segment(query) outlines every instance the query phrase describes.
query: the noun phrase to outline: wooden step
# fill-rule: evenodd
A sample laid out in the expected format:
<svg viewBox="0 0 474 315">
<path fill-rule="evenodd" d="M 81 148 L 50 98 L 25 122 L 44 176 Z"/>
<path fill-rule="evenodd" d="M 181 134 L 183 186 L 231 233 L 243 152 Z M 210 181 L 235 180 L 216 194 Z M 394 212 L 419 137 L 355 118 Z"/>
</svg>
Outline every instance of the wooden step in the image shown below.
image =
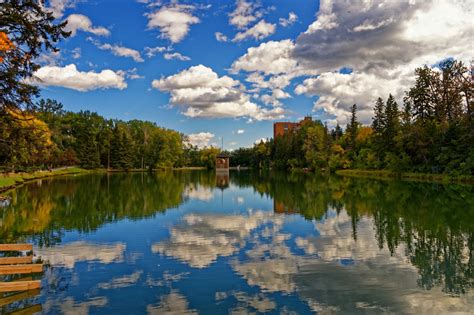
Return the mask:
<svg viewBox="0 0 474 315">
<path fill-rule="evenodd" d="M 0 257 L 0 265 L 8 265 L 21 264 L 25 264 L 32 263 L 33 256 L 21 256 L 17 257 Z"/>
<path fill-rule="evenodd" d="M 43 265 L 41 264 L 29 264 L 27 265 L 1 265 L 0 268 L 0 275 L 15 274 L 20 274 L 33 273 L 42 272 L 43 270 Z"/>
<path fill-rule="evenodd" d="M 0 251 L 32 251 L 33 249 L 33 245 L 31 244 L 0 244 Z"/>
<path fill-rule="evenodd" d="M 26 291 L 19 293 L 0 298 L 0 307 L 22 300 L 34 297 L 40 294 L 40 289 L 36 289 L 32 290 Z"/>
<path fill-rule="evenodd" d="M 40 289 L 41 285 L 41 281 L 39 280 L 34 280 L 32 281 L 24 281 L 4 282 L 0 282 L 0 292 L 26 291 L 29 290 Z"/>
</svg>

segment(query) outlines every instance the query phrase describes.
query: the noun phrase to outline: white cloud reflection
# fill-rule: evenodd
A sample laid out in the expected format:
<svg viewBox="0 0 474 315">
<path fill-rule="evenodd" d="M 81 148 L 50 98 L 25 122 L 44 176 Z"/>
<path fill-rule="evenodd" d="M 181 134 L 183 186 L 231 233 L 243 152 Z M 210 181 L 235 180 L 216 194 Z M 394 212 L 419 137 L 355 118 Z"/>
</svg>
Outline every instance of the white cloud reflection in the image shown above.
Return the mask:
<svg viewBox="0 0 474 315">
<path fill-rule="evenodd" d="M 41 258 L 54 266 L 63 266 L 72 269 L 76 263 L 85 261 L 90 262 L 95 261 L 103 264 L 118 263 L 123 262 L 124 258 L 124 253 L 126 246 L 124 243 L 102 244 L 88 243 L 84 241 L 77 241 L 66 244 L 66 245 L 40 249 L 36 250 L 38 256 L 43 257 Z"/>
</svg>

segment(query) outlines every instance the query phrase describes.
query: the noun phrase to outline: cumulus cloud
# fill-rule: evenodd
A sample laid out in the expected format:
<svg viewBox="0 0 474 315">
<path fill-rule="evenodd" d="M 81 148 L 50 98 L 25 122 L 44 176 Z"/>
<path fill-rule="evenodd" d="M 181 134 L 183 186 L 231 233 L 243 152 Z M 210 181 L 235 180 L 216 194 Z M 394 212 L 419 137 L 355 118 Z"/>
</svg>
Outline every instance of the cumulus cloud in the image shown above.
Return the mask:
<svg viewBox="0 0 474 315">
<path fill-rule="evenodd" d="M 289 26 L 293 24 L 298 20 L 298 16 L 293 12 L 290 12 L 288 18 L 280 18 L 279 20 L 279 24 L 284 27 L 285 27 Z"/>
<path fill-rule="evenodd" d="M 83 92 L 98 89 L 105 89 L 114 88 L 122 90 L 127 87 L 123 73 L 117 71 L 117 72 L 107 69 L 98 73 L 93 71 L 85 72 L 78 71 L 75 64 L 70 64 L 64 67 L 52 66 L 46 66 L 41 68 L 34 73 L 34 83 L 43 86 L 56 86 L 68 88 Z"/>
<path fill-rule="evenodd" d="M 244 29 L 250 24 L 258 19 L 262 15 L 260 12 L 256 12 L 257 6 L 251 2 L 248 2 L 244 0 L 237 0 L 236 3 L 236 7 L 234 11 L 229 14 L 229 23 L 239 29 Z"/>
<path fill-rule="evenodd" d="M 127 47 L 116 45 L 112 45 L 107 43 L 103 44 L 95 43 L 98 48 L 102 50 L 107 50 L 111 51 L 113 55 L 118 56 L 125 57 L 129 57 L 133 59 L 134 61 L 139 62 L 143 62 L 144 60 L 141 56 L 140 52 L 136 50 Z"/>
<path fill-rule="evenodd" d="M 78 30 L 86 32 L 91 33 L 98 36 L 110 36 L 110 31 L 104 27 L 93 27 L 91 20 L 87 16 L 79 14 L 70 14 L 67 19 L 67 24 L 65 29 L 70 32 L 72 37 L 76 35 Z"/>
<path fill-rule="evenodd" d="M 199 23 L 200 19 L 192 15 L 193 6 L 187 5 L 172 4 L 172 5 L 162 7 L 158 10 L 154 12 L 146 14 L 148 18 L 148 28 L 152 29 L 157 28 L 160 30 L 162 37 L 168 39 L 173 43 L 177 43 L 184 39 L 184 38 L 188 33 L 190 29 L 190 25 Z"/>
<path fill-rule="evenodd" d="M 237 132 L 237 134 L 244 134 L 245 132 L 245 130 L 243 129 L 238 129 Z"/>
<path fill-rule="evenodd" d="M 235 61 L 232 66 L 232 72 L 248 71 L 247 81 L 252 83 L 256 93 L 261 89 L 283 89 L 296 77 L 316 76 L 299 85 L 296 89 L 295 93 L 319 97 L 314 106 L 314 111 L 323 110 L 336 118 L 341 123 L 346 123 L 350 107 L 355 102 L 361 109 L 360 117 L 366 123 L 370 121 L 372 107 L 377 97 L 387 97 L 389 93 L 395 94 L 400 103 L 403 92 L 412 83 L 414 69 L 424 64 L 432 65 L 448 57 L 453 57 L 468 63 L 472 57 L 472 44 L 474 27 L 471 21 L 473 7 L 470 1 L 459 2 L 445 1 L 425 2 L 405 1 L 347 2 L 321 1 L 320 10 L 315 21 L 294 42 L 290 40 L 272 41 L 248 49 L 246 53 Z M 349 74 L 339 74 L 339 70 L 345 67 L 354 70 Z M 263 100 L 269 103 L 276 99 L 263 95 Z"/>
<path fill-rule="evenodd" d="M 191 60 L 191 58 L 187 56 L 182 55 L 181 53 L 175 52 L 173 53 L 166 53 L 164 54 L 164 58 L 167 60 L 174 60 L 187 61 Z"/>
<path fill-rule="evenodd" d="M 228 40 L 227 36 L 220 32 L 215 32 L 215 37 L 217 41 L 222 42 L 227 42 Z"/>
<path fill-rule="evenodd" d="M 242 32 L 238 32 L 232 40 L 234 42 L 246 40 L 250 38 L 254 38 L 256 40 L 261 40 L 271 35 L 275 32 L 276 28 L 276 24 L 269 23 L 262 19 L 256 24 L 250 28 Z"/>
<path fill-rule="evenodd" d="M 248 73 L 246 81 L 252 83 L 253 91 L 258 94 L 261 89 L 271 90 L 271 94 L 265 94 L 259 97 L 266 104 L 271 104 L 274 106 L 281 106 L 279 99 L 289 98 L 291 96 L 283 90 L 288 86 L 295 77 L 313 74 L 317 74 L 315 70 L 303 68 L 296 59 L 292 56 L 294 48 L 294 42 L 290 39 L 278 41 L 270 41 L 263 43 L 256 47 L 250 47 L 245 54 L 233 62 L 230 72 L 237 73 L 241 71 Z"/>
<path fill-rule="evenodd" d="M 317 95 L 321 97 L 314 104 L 314 110 L 322 109 L 326 112 L 335 116 L 340 123 L 347 122 L 352 104 L 356 102 L 361 110 L 360 115 L 364 123 L 369 123 L 374 103 L 378 96 L 385 97 L 391 92 L 400 101 L 404 90 L 412 84 L 414 68 L 425 64 L 432 65 L 447 57 L 453 57 L 468 62 L 471 57 L 473 35 L 472 6 L 467 2 L 438 1 L 434 2 L 368 2 L 356 9 L 353 3 L 338 3 L 324 1 L 316 21 L 296 41 L 292 55 L 304 67 L 319 70 L 321 76 L 307 80 L 296 88 L 297 94 Z M 351 67 L 354 72 L 345 75 L 333 72 L 343 67 Z"/>
<path fill-rule="evenodd" d="M 210 144 L 211 140 L 216 136 L 212 133 L 208 132 L 202 132 L 198 133 L 190 134 L 188 136 L 187 142 L 192 145 L 201 148 L 210 146 Z"/>
<path fill-rule="evenodd" d="M 203 117 L 207 118 L 230 117 L 246 117 L 258 120 L 262 120 L 275 119 L 284 115 L 284 110 L 280 108 L 270 109 L 263 108 L 251 102 L 249 97 L 243 90 L 239 81 L 234 80 L 228 76 L 219 77 L 211 68 L 202 65 L 198 65 L 182 71 L 177 74 L 157 80 L 153 80 L 152 87 L 171 94 L 170 103 L 175 106 L 179 106 L 184 109 L 183 114 L 189 117 Z"/>
<path fill-rule="evenodd" d="M 403 91 L 410 86 L 412 69 L 406 68 L 397 72 L 398 76 L 383 78 L 371 73 L 355 72 L 348 74 L 344 74 L 336 72 L 326 72 L 317 77 L 305 79 L 295 90 L 295 94 L 304 94 L 310 96 L 320 96 L 314 104 L 314 110 L 322 110 L 328 114 L 334 116 L 339 124 L 345 124 L 350 120 L 352 104 L 357 104 L 358 108 L 358 119 L 364 123 L 370 123 L 373 112 L 374 101 L 380 96 L 386 97 L 391 93 L 400 100 L 403 96 Z"/>
</svg>

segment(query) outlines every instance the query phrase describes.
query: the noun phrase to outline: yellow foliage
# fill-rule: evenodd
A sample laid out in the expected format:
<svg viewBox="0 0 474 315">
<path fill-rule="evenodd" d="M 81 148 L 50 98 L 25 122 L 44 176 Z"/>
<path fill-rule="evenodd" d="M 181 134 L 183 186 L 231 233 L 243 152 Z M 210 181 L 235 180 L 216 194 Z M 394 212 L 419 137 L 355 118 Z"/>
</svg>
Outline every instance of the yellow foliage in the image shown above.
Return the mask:
<svg viewBox="0 0 474 315">
<path fill-rule="evenodd" d="M 340 155 L 344 154 L 344 150 L 341 146 L 337 144 L 333 144 L 331 147 L 331 152 L 335 154 L 340 154 Z"/>
<path fill-rule="evenodd" d="M 367 140 L 373 133 L 373 129 L 370 127 L 365 126 L 358 129 L 356 140 L 358 143 L 362 143 L 367 141 Z"/>
<path fill-rule="evenodd" d="M 0 32 L 0 53 L 5 52 L 14 48 L 15 47 L 13 43 L 10 40 L 5 32 Z M 3 57 L 0 55 L 0 62 L 3 62 Z"/>
<path fill-rule="evenodd" d="M 31 135 L 38 139 L 40 139 L 44 145 L 48 146 L 52 145 L 51 132 L 47 124 L 43 121 L 35 117 L 34 115 L 19 111 L 20 110 L 9 110 L 8 112 L 12 117 L 16 119 L 16 122 L 21 129 L 29 130 Z"/>
</svg>

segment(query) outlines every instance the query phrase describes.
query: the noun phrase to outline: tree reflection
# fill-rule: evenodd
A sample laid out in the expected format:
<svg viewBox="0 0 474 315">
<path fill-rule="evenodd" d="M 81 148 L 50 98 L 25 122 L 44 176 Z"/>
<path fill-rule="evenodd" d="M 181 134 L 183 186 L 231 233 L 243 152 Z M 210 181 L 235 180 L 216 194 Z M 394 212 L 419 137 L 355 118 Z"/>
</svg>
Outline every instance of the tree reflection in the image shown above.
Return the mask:
<svg viewBox="0 0 474 315">
<path fill-rule="evenodd" d="M 405 244 L 407 258 L 419 271 L 418 285 L 426 290 L 442 284 L 444 292 L 457 295 L 464 293 L 473 286 L 473 278 L 474 190 L 472 186 L 431 184 L 330 177 L 316 177 L 312 175 L 294 173 L 289 176 L 285 174 L 269 174 L 265 177 L 260 174 L 248 177 L 241 174 L 232 177 L 234 183 L 241 186 L 253 186 L 258 193 L 273 197 L 277 209 L 286 209 L 280 212 L 298 212 L 308 220 L 322 220 L 326 215 L 329 208 L 339 212 L 344 208 L 352 218 L 353 236 L 357 241 L 357 223 L 363 215 L 371 217 L 375 224 L 377 242 L 380 248 L 387 247 L 392 254 L 401 243 Z"/>
<path fill-rule="evenodd" d="M 317 221 L 327 219 L 328 213 L 334 211 L 338 214 L 345 211 L 351 219 L 353 239 L 357 240 L 357 230 L 363 218 L 373 220 L 376 241 L 379 248 L 388 248 L 392 254 L 403 244 L 407 261 L 417 268 L 419 273 L 418 286 L 428 290 L 441 285 L 444 292 L 455 295 L 466 293 L 473 285 L 474 186 L 446 185 L 333 177 L 318 177 L 313 174 L 298 173 L 258 172 L 230 172 L 230 185 L 253 188 L 255 193 L 272 199 L 275 212 L 301 215 L 308 220 Z M 10 204 L 1 209 L 2 216 L 0 228 L 1 242 L 7 243 L 32 240 L 42 247 L 49 247 L 59 243 L 67 230 L 82 232 L 94 231 L 104 224 L 124 219 L 136 220 L 154 216 L 189 200 L 189 192 L 196 192 L 196 188 L 216 189 L 216 174 L 211 172 L 195 172 L 180 171 L 149 174 L 135 174 L 91 175 L 43 180 L 42 184 L 27 185 L 13 192 Z"/>
</svg>

